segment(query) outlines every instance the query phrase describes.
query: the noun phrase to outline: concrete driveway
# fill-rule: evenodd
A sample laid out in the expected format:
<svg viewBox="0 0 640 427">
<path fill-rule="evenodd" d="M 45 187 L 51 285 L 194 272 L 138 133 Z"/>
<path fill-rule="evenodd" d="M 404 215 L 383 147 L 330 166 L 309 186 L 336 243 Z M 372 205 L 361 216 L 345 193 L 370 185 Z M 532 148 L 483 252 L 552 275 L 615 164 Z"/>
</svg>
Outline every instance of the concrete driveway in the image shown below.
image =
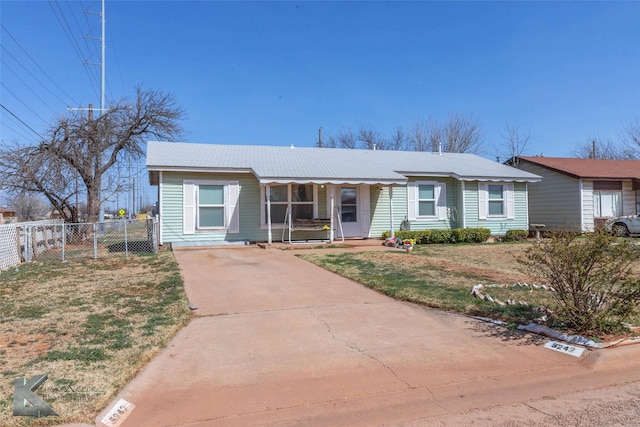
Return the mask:
<svg viewBox="0 0 640 427">
<path fill-rule="evenodd" d="M 175 254 L 184 276 L 188 298 L 197 308 L 194 319 L 170 343 L 113 401 L 122 398 L 135 405 L 122 426 L 187 426 L 308 425 L 312 426 L 395 425 L 457 425 L 471 420 L 478 425 L 495 425 L 504 420 L 506 407 L 509 420 L 542 420 L 555 410 L 566 410 L 554 400 L 581 390 L 605 389 L 625 384 L 640 393 L 640 348 L 636 346 L 587 352 L 580 359 L 544 348 L 545 338 L 516 332 L 462 316 L 445 313 L 390 299 L 351 281 L 325 271 L 294 256 L 295 251 L 249 247 L 228 248 L 176 249 Z M 549 412 L 532 410 L 537 403 Z"/>
</svg>

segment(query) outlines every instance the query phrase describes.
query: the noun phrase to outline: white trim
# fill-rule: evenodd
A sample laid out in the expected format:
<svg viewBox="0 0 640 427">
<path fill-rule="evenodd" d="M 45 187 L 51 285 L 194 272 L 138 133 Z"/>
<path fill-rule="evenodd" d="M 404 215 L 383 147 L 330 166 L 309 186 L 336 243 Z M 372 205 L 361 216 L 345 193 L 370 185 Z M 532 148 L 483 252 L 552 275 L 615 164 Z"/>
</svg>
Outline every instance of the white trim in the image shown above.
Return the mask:
<svg viewBox="0 0 640 427">
<path fill-rule="evenodd" d="M 183 234 L 188 235 L 195 234 L 196 224 L 196 216 L 195 212 L 196 208 L 195 193 L 195 185 L 193 180 L 183 180 Z"/>
<path fill-rule="evenodd" d="M 390 215 L 390 236 L 391 238 L 395 237 L 394 225 L 394 221 L 393 200 L 393 186 L 389 186 L 389 195 Z"/>
<path fill-rule="evenodd" d="M 240 188 L 239 181 L 228 181 L 229 197 L 228 206 L 229 220 L 227 226 L 227 232 L 231 234 L 238 233 L 240 232 L 240 225 L 239 202 L 239 198 Z"/>
<path fill-rule="evenodd" d="M 478 217 L 483 220 L 494 221 L 510 220 L 515 219 L 515 210 L 514 183 L 510 182 L 502 182 L 492 183 L 478 182 Z M 502 185 L 502 195 L 503 215 L 489 215 L 489 204 L 490 200 L 488 196 L 488 185 Z"/>
<path fill-rule="evenodd" d="M 413 221 L 417 220 L 422 221 L 440 221 L 448 219 L 447 217 L 446 183 L 437 181 L 412 181 L 407 186 L 407 216 L 409 221 Z M 422 185 L 432 185 L 434 189 L 434 215 L 422 216 L 419 215 L 419 187 Z"/>
<path fill-rule="evenodd" d="M 529 204 L 528 199 L 529 201 L 528 187 L 528 183 L 525 183 L 525 195 L 526 195 L 525 199 L 526 219 L 527 230 L 528 230 L 530 225 L 529 212 Z"/>
<path fill-rule="evenodd" d="M 183 180 L 183 235 L 191 235 L 199 232 L 220 233 L 240 233 L 239 206 L 239 194 L 240 190 L 239 181 L 207 180 Z M 224 202 L 224 225 L 221 227 L 199 227 L 199 187 L 203 185 L 223 186 Z"/>
<path fill-rule="evenodd" d="M 163 218 L 162 211 L 164 203 L 163 196 L 164 185 L 162 179 L 163 181 L 163 172 L 159 170 L 158 183 L 158 208 L 157 212 L 159 219 L 158 223 L 159 229 L 159 244 L 163 246 Z"/>
<path fill-rule="evenodd" d="M 370 226 L 371 222 L 370 213 L 370 186 L 365 184 L 360 186 L 360 198 L 359 211 L 360 209 L 359 217 L 361 232 L 361 237 L 366 238 L 370 237 Z"/>
<path fill-rule="evenodd" d="M 413 221 L 417 219 L 417 214 L 418 210 L 417 206 L 418 190 L 418 185 L 416 181 L 412 181 L 407 184 L 407 210 L 408 214 L 407 216 L 409 221 Z"/>
<path fill-rule="evenodd" d="M 466 201 L 465 186 L 465 182 L 461 181 L 462 202 L 462 228 L 466 228 Z"/>
<path fill-rule="evenodd" d="M 579 182 L 580 203 L 580 215 L 581 229 L 582 231 L 586 231 L 585 226 L 584 209 L 584 205 L 583 190 L 584 192 L 583 185 L 583 181 L 580 177 Z"/>
</svg>

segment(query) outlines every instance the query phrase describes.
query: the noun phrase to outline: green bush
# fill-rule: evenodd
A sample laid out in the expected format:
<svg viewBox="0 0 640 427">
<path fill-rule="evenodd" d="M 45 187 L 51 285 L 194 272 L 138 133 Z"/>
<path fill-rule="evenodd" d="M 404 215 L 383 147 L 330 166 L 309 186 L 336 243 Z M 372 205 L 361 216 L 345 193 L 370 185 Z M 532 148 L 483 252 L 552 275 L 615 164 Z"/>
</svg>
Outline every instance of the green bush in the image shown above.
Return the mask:
<svg viewBox="0 0 640 427">
<path fill-rule="evenodd" d="M 508 230 L 505 235 L 503 240 L 506 242 L 523 241 L 524 241 L 528 238 L 528 234 L 529 234 L 527 230 L 517 229 L 511 229 L 513 230 Z"/>
<path fill-rule="evenodd" d="M 454 243 L 483 243 L 489 238 L 491 233 L 489 229 L 483 228 L 467 228 L 463 229 L 455 229 L 451 230 L 445 229 L 415 230 L 416 231 L 406 230 L 402 230 L 395 232 L 395 237 L 402 239 L 414 239 L 417 244 L 431 244 Z M 382 239 L 390 238 L 390 232 L 386 231 L 382 235 Z"/>
</svg>

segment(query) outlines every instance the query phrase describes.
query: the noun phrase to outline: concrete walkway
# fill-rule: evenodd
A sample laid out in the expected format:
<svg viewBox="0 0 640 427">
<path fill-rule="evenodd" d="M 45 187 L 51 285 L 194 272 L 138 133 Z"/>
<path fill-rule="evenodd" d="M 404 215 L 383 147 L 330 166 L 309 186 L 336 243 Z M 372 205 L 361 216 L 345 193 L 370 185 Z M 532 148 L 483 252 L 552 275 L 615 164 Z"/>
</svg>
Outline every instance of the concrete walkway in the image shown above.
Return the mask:
<svg viewBox="0 0 640 427">
<path fill-rule="evenodd" d="M 307 425 L 311 426 L 396 425 L 458 425 L 475 411 L 508 406 L 515 416 L 526 416 L 532 409 L 523 402 L 547 402 L 552 397 L 580 391 L 618 386 L 640 380 L 640 346 L 586 352 L 580 359 L 543 348 L 546 339 L 509 330 L 469 318 L 396 301 L 294 257 L 297 252 L 253 247 L 181 249 L 174 251 L 183 274 L 190 302 L 198 307 L 193 320 L 170 343 L 112 402 L 122 398 L 136 405 L 121 426 L 188 426 Z M 501 410 L 493 420 L 504 416 Z"/>
</svg>

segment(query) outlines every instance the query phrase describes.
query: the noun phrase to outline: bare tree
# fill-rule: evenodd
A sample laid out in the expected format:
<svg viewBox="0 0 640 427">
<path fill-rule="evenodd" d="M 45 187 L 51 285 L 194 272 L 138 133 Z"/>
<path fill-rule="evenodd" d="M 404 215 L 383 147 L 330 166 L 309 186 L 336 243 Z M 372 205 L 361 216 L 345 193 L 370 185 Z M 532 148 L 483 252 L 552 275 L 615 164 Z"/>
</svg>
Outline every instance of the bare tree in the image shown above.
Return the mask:
<svg viewBox="0 0 640 427">
<path fill-rule="evenodd" d="M 358 130 L 357 139 L 361 144 L 363 148 L 371 150 L 383 150 L 387 149 L 387 144 L 386 140 L 382 137 L 378 131 L 371 126 L 367 125 L 361 125 Z"/>
<path fill-rule="evenodd" d="M 48 200 L 54 209 L 60 213 L 67 222 L 78 222 L 77 209 L 74 204 L 75 197 L 77 190 L 73 184 L 73 171 L 66 162 L 56 161 L 37 147 L 23 147 L 16 142 L 4 145 L 0 151 L 0 187 L 12 194 L 40 194 Z"/>
<path fill-rule="evenodd" d="M 344 148 L 355 149 L 357 146 L 357 142 L 358 140 L 356 134 L 350 129 L 343 129 L 335 135 L 331 135 L 328 140 L 327 147 L 332 148 Z"/>
<path fill-rule="evenodd" d="M 503 141 L 502 147 L 494 147 L 496 150 L 498 161 L 502 160 L 513 166 L 517 167 L 519 162 L 519 158 L 524 152 L 528 144 L 532 140 L 530 129 L 526 131 L 521 131 L 520 126 L 516 123 L 505 122 L 505 131 L 501 134 Z"/>
<path fill-rule="evenodd" d="M 407 138 L 409 142 L 410 148 L 414 151 L 428 151 L 432 148 L 430 138 L 434 135 L 431 131 L 432 127 L 431 128 L 432 121 L 429 119 L 421 121 L 418 121 L 411 127 Z"/>
<path fill-rule="evenodd" d="M 625 149 L 632 158 L 640 158 L 640 118 L 636 118 L 635 120 L 630 122 L 624 126 L 621 135 L 620 135 L 622 143 L 624 144 Z"/>
<path fill-rule="evenodd" d="M 21 191 L 37 192 L 43 194 L 61 214 L 66 221 L 78 222 L 78 208 L 73 199 L 79 190 L 75 186 L 76 175 L 84 190 L 89 221 L 97 221 L 101 203 L 100 196 L 103 189 L 103 177 L 107 176 L 110 169 L 124 155 L 137 159 L 144 155 L 145 142 L 149 139 L 169 140 L 180 137 L 182 128 L 179 122 L 184 116 L 184 111 L 177 106 L 172 95 L 152 90 L 143 90 L 138 86 L 135 99 L 132 103 L 123 99 L 95 119 L 91 110 L 88 114 L 76 113 L 60 119 L 48 133 L 47 139 L 36 146 L 19 148 L 6 146 L 0 147 L 0 186 Z"/>
<path fill-rule="evenodd" d="M 408 133 L 408 140 L 411 149 L 415 151 L 429 151 L 437 152 L 441 151 L 453 153 L 476 153 L 480 150 L 483 136 L 483 132 L 478 122 L 470 116 L 457 113 L 451 113 L 446 122 L 440 123 L 434 116 L 421 121 L 417 121 Z"/>
<path fill-rule="evenodd" d="M 47 213 L 48 207 L 47 203 L 38 195 L 29 193 L 21 193 L 13 197 L 9 204 L 15 210 L 18 221 L 33 221 L 41 219 L 45 217 Z"/>
<path fill-rule="evenodd" d="M 388 140 L 388 149 L 391 150 L 397 150 L 397 151 L 406 149 L 406 144 L 407 138 L 404 131 L 401 127 L 396 127 L 391 135 Z"/>
<path fill-rule="evenodd" d="M 443 125 L 442 130 L 444 137 L 444 142 L 443 151 L 451 153 L 478 153 L 482 145 L 483 132 L 478 122 L 471 116 L 454 112 L 449 115 L 447 122 Z"/>
<path fill-rule="evenodd" d="M 633 159 L 634 157 L 633 153 L 628 147 L 621 143 L 616 143 L 610 140 L 595 136 L 587 139 L 584 143 L 576 145 L 575 149 L 570 154 L 573 156 L 580 158 L 607 159 Z"/>
</svg>

